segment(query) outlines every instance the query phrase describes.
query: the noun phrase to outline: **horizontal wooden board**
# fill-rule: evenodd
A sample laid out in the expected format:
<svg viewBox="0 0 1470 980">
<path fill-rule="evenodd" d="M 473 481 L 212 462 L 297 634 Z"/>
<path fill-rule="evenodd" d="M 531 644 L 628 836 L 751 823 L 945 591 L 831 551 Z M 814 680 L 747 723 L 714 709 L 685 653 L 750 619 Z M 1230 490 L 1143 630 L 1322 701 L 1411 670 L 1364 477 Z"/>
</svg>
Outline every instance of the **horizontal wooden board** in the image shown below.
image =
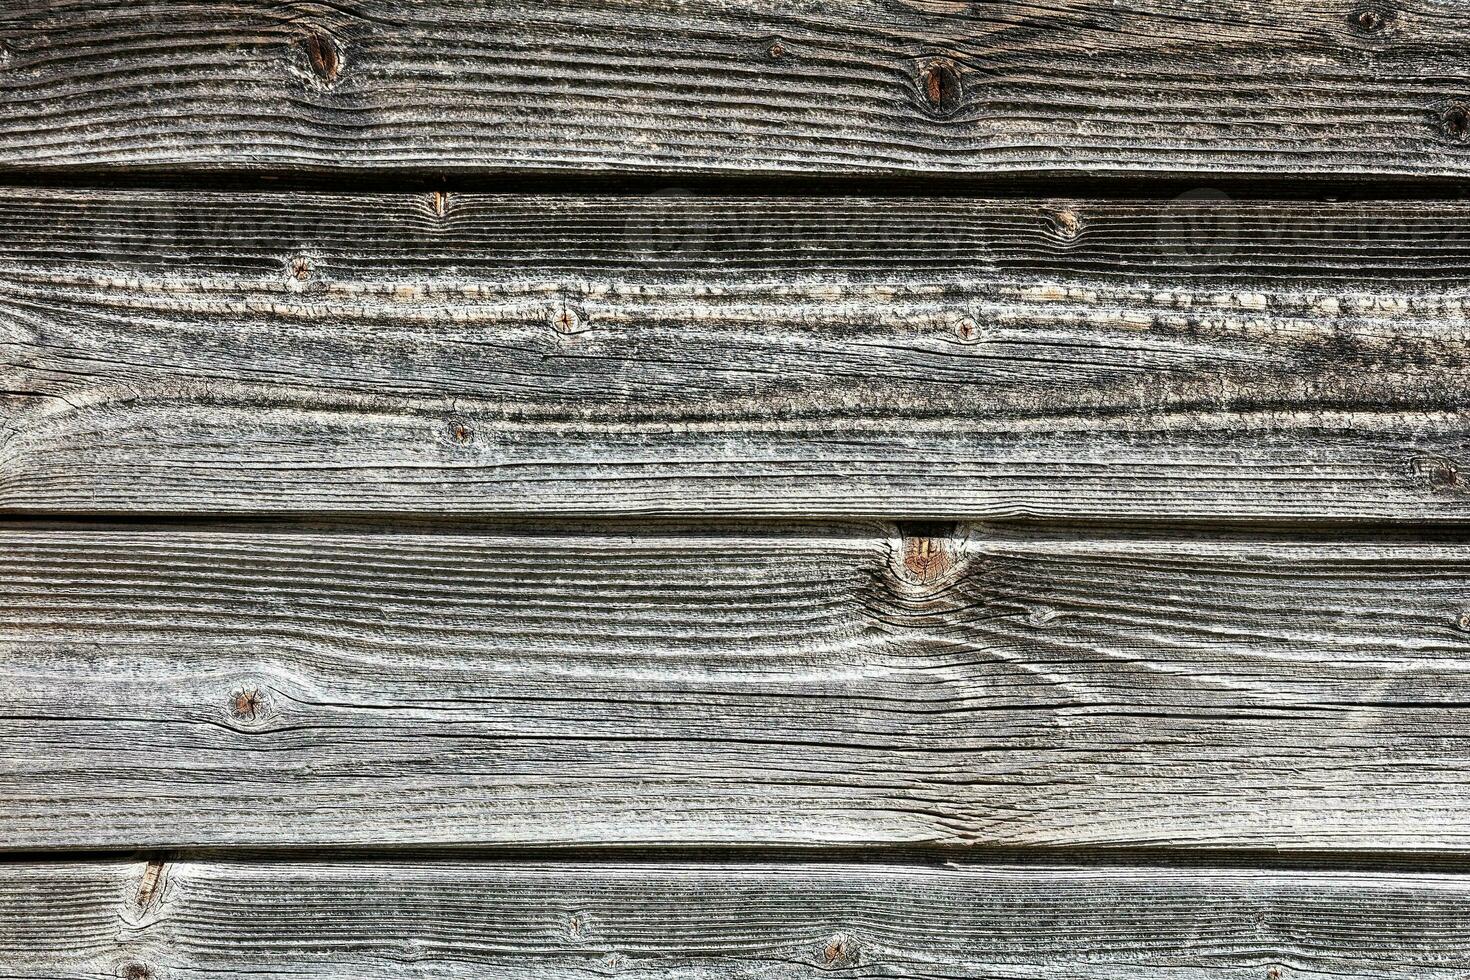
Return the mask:
<svg viewBox="0 0 1470 980">
<path fill-rule="evenodd" d="M 9 529 L 0 534 L 0 847 L 17 848 L 440 844 L 1112 845 L 1309 849 L 1462 850 L 1470 846 L 1470 546 L 1117 537 L 1068 540 L 985 532 L 920 533 L 864 526 L 652 533 L 431 533 L 198 529 Z"/>
<path fill-rule="evenodd" d="M 488 5 L 467 0 L 300 5 L 271 0 L 85 0 L 11 0 L 0 14 L 0 169 L 134 168 L 295 172 L 394 171 L 422 174 L 586 172 L 791 174 L 1212 174 L 1460 177 L 1470 173 L 1470 80 L 1462 50 L 1470 17 L 1458 0 L 1420 0 L 1405 4 L 1150 0 L 1066 0 L 1046 5 L 990 5 L 939 0 L 854 0 L 835 6 L 792 0 L 549 0 Z"/>
<path fill-rule="evenodd" d="M 11 865 L 0 881 L 0 940 L 8 977 L 90 980 L 222 977 L 484 977 L 488 969 L 525 977 L 737 978 L 806 976 L 1056 978 L 1060 980 L 1111 980 L 1122 975 L 1177 980 L 1256 980 L 1313 976 L 1461 980 L 1470 954 L 1470 886 L 1461 875 L 987 866 L 914 867 L 876 864 L 734 864 L 500 863 L 432 859 L 379 861 L 87 862 Z"/>
<path fill-rule="evenodd" d="M 11 191 L 0 193 L 0 504 L 9 513 L 148 513 L 419 512 L 518 515 L 673 515 L 1260 520 L 1461 520 L 1470 515 L 1470 343 L 1470 248 L 1460 205 L 1049 201 L 118 193 Z"/>
</svg>

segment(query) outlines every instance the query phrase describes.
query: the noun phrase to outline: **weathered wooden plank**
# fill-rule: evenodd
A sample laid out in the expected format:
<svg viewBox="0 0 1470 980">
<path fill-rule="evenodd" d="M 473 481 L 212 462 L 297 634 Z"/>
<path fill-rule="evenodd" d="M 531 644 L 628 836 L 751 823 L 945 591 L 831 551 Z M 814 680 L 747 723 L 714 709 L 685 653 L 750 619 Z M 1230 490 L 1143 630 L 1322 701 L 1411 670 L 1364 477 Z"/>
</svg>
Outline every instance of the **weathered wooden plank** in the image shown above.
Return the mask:
<svg viewBox="0 0 1470 980">
<path fill-rule="evenodd" d="M 487 968 L 529 978 L 611 975 L 638 978 L 739 978 L 807 975 L 1025 978 L 1041 974 L 1060 980 L 1111 980 L 1122 975 L 1187 980 L 1324 976 L 1461 980 L 1470 952 L 1470 887 L 1459 874 L 984 866 L 919 867 L 877 864 L 641 864 L 422 860 L 48 863 L 11 865 L 0 884 L 0 936 L 8 976 L 60 978 L 323 977 L 483 977 Z"/>
<path fill-rule="evenodd" d="M 1469 546 L 1172 539 L 890 535 L 880 526 L 632 535 L 540 531 L 458 534 L 225 530 L 13 529 L 0 534 L 0 841 L 12 848 L 356 844 L 893 843 L 1463 850 L 1470 845 L 1470 722 L 1466 721 Z"/>
<path fill-rule="evenodd" d="M 1470 512 L 1466 478 L 1470 245 L 1459 205 L 1180 202 L 615 199 L 611 197 L 249 195 L 8 191 L 0 203 L 0 507 L 12 513 L 373 511 L 505 514 L 677 514 L 1095 518 L 1463 520 Z"/>
<path fill-rule="evenodd" d="M 1462 55 L 1468 14 L 1455 0 L 1386 5 L 1160 0 L 1064 0 L 1044 6 L 877 0 L 818 5 L 795 0 L 626 0 L 553 0 L 490 5 L 464 0 L 305 5 L 274 0 L 89 1 L 11 0 L 0 13 L 0 167 L 10 171 L 86 167 L 311 171 L 395 170 L 422 173 L 583 171 L 890 174 L 1171 173 L 1463 176 L 1470 173 L 1470 82 Z"/>
</svg>

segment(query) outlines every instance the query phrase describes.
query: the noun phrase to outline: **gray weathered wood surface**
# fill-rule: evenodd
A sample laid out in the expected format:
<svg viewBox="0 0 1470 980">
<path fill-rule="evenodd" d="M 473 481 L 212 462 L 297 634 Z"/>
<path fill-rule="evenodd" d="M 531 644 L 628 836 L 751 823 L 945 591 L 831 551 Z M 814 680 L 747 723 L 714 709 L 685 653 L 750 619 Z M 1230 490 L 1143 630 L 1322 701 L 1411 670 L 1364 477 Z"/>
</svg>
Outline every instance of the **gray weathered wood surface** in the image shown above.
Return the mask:
<svg viewBox="0 0 1470 980">
<path fill-rule="evenodd" d="M 1470 842 L 1469 546 L 1014 534 L 904 535 L 876 525 L 726 531 L 390 533 L 159 529 L 9 529 L 0 534 L 0 845 L 11 848 L 349 844 L 894 843 L 1464 850 Z"/>
<path fill-rule="evenodd" d="M 468 978 L 491 974 L 533 978 L 613 976 L 651 980 L 820 976 L 1114 980 L 1120 976 L 1186 980 L 1250 980 L 1319 976 L 1461 980 L 1470 957 L 1470 887 L 1461 875 L 1246 870 L 851 864 L 631 864 L 539 861 L 502 863 L 420 858 L 407 860 L 323 861 L 43 862 L 8 866 L 0 881 L 0 945 L 7 977 L 80 980 L 219 977 Z"/>
<path fill-rule="evenodd" d="M 1470 18 L 1458 0 L 1417 0 L 1411 4 L 1145 0 L 1066 0 L 1046 5 L 991 5 L 933 0 L 852 0 L 836 5 L 789 0 L 548 0 L 489 5 L 465 0 L 308 4 L 266 0 L 88 0 L 10 0 L 0 13 L 0 168 L 11 172 L 103 167 L 283 171 L 397 171 L 415 175 L 556 172 L 951 174 L 1192 173 L 1443 176 L 1470 175 L 1470 95 L 1462 43 Z"/>
<path fill-rule="evenodd" d="M 4 191 L 0 198 L 0 509 L 13 513 L 431 513 L 629 515 L 1033 517 L 1220 520 L 1461 520 L 1470 515 L 1467 308 L 1470 249 L 1461 205 L 1181 202 L 739 199 Z"/>
</svg>

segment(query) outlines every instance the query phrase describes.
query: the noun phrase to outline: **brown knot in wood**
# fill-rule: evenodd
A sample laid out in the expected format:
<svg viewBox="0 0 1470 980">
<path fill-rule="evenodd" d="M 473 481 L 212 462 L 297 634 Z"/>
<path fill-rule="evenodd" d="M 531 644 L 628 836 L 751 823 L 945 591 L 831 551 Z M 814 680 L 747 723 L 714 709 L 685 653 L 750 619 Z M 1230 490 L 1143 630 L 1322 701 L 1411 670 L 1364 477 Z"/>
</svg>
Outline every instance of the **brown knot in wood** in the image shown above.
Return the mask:
<svg viewBox="0 0 1470 980">
<path fill-rule="evenodd" d="M 1353 16 L 1352 21 L 1363 34 L 1375 34 L 1381 32 L 1389 26 L 1391 19 L 1390 13 L 1378 7 L 1369 7 L 1359 11 Z"/>
<path fill-rule="evenodd" d="M 854 966 L 859 963 L 860 955 L 860 947 L 854 938 L 839 932 L 828 940 L 821 952 L 821 965 L 828 968 L 840 968 Z"/>
<path fill-rule="evenodd" d="M 324 84 L 333 85 L 339 76 L 342 65 L 342 57 L 340 47 L 334 38 L 323 30 L 316 29 L 307 34 L 299 43 L 313 74 Z"/>
<path fill-rule="evenodd" d="M 920 76 L 920 86 L 928 111 L 941 118 L 952 116 L 960 109 L 963 99 L 963 86 L 958 68 L 946 59 L 933 59 L 924 66 Z"/>
<path fill-rule="evenodd" d="M 264 713 L 265 705 L 264 698 L 258 688 L 242 688 L 237 690 L 231 695 L 230 704 L 231 713 L 236 719 L 253 721 Z"/>
<path fill-rule="evenodd" d="M 956 568 L 958 561 L 956 538 L 957 528 L 953 524 L 916 522 L 899 526 L 902 546 L 901 578 L 908 583 L 925 586 L 934 584 L 947 576 Z"/>
</svg>

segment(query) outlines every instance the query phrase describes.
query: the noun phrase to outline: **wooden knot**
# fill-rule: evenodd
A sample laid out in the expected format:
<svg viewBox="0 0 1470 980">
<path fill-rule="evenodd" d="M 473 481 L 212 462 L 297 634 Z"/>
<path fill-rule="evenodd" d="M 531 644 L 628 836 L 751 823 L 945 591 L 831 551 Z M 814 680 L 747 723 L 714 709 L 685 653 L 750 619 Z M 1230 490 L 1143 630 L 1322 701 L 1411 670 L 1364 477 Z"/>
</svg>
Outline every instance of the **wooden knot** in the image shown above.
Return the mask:
<svg viewBox="0 0 1470 980">
<path fill-rule="evenodd" d="M 1439 127 L 1443 134 L 1451 139 L 1458 141 L 1465 141 L 1470 135 L 1470 105 L 1458 101 L 1448 105 L 1440 111 L 1438 119 Z"/>
<path fill-rule="evenodd" d="M 549 322 L 553 329 L 563 335 L 569 336 L 584 332 L 590 328 L 586 316 L 582 311 L 571 305 L 564 305 L 553 310 L 549 317 Z"/>
<path fill-rule="evenodd" d="M 901 552 L 897 572 L 899 580 L 910 586 L 931 586 L 951 575 L 959 565 L 958 527 L 954 524 L 917 522 L 899 525 L 900 547 Z"/>
<path fill-rule="evenodd" d="M 1426 454 L 1415 457 L 1411 463 L 1411 467 L 1418 479 L 1424 481 L 1432 492 L 1454 492 L 1464 489 L 1464 481 L 1459 474 L 1457 465 L 1449 458 L 1435 454 Z"/>
<path fill-rule="evenodd" d="M 154 974 L 150 967 L 146 964 L 141 962 L 131 962 L 124 965 L 120 972 L 123 980 L 153 980 Z"/>
<path fill-rule="evenodd" d="M 238 720 L 245 721 L 256 721 L 265 714 L 266 708 L 265 697 L 258 687 L 243 687 L 237 689 L 231 694 L 229 705 L 231 715 Z"/>
<path fill-rule="evenodd" d="M 467 445 L 473 441 L 474 435 L 473 427 L 464 419 L 452 419 L 448 425 L 448 433 L 451 440 L 455 443 L 461 445 Z"/>
<path fill-rule="evenodd" d="M 1364 34 L 1375 34 L 1381 32 L 1391 25 L 1391 13 L 1378 7 L 1368 7 L 1357 12 L 1352 18 L 1352 23 Z"/>
<path fill-rule="evenodd" d="M 137 907 L 141 910 L 146 911 L 162 891 L 165 868 L 165 861 L 156 859 L 147 862 L 136 899 Z"/>
<path fill-rule="evenodd" d="M 777 37 L 771 39 L 766 48 L 766 56 L 773 61 L 779 61 L 785 59 L 789 53 L 787 46 L 783 39 Z"/>
<path fill-rule="evenodd" d="M 837 933 L 827 940 L 821 951 L 821 966 L 831 969 L 849 967 L 858 965 L 860 958 L 860 946 L 854 938 L 843 933 Z"/>
<path fill-rule="evenodd" d="M 436 191 L 431 194 L 430 203 L 431 209 L 435 217 L 442 219 L 447 216 L 449 204 L 449 196 L 447 192 L 441 191 Z"/>
<path fill-rule="evenodd" d="M 931 114 L 941 118 L 951 117 L 960 109 L 963 99 L 963 87 L 959 70 L 954 63 L 946 59 L 935 58 L 928 62 L 923 68 L 920 75 L 920 88 L 926 107 Z"/>
<path fill-rule="evenodd" d="M 960 342 L 968 345 L 978 343 L 981 336 L 981 331 L 979 323 L 973 316 L 963 315 L 956 320 L 954 327 L 954 334 Z"/>
<path fill-rule="evenodd" d="M 293 282 L 303 283 L 309 280 L 313 273 L 313 265 L 309 257 L 302 255 L 297 255 L 288 260 L 287 267 L 288 275 Z"/>
<path fill-rule="evenodd" d="M 320 29 L 314 29 L 299 42 L 313 75 L 324 85 L 332 85 L 338 78 L 342 65 L 342 57 L 340 45 L 330 34 Z"/>
<path fill-rule="evenodd" d="M 1064 243 L 1070 243 L 1075 241 L 1079 238 L 1082 228 L 1082 220 L 1076 212 L 1070 209 L 1062 209 L 1043 216 L 1043 224 L 1049 237 Z"/>
</svg>

